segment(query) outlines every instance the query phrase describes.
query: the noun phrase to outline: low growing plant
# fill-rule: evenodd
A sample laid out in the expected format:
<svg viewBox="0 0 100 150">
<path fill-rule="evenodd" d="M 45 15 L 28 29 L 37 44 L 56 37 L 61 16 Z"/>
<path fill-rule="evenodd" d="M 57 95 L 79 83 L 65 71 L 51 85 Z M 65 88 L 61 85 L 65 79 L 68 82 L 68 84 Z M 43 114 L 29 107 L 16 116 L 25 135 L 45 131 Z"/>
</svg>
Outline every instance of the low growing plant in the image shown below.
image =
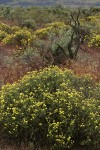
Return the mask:
<svg viewBox="0 0 100 150">
<path fill-rule="evenodd" d="M 2 41 L 4 43 L 8 45 L 8 44 L 12 44 L 22 46 L 28 46 L 28 43 L 29 45 L 32 41 L 33 36 L 32 36 L 31 32 L 27 31 L 29 30 L 23 29 L 21 29 L 12 34 L 8 34 Z"/>
<path fill-rule="evenodd" d="M 8 34 L 4 31 L 1 31 L 0 29 L 0 41 L 2 41 L 7 35 Z"/>
</svg>

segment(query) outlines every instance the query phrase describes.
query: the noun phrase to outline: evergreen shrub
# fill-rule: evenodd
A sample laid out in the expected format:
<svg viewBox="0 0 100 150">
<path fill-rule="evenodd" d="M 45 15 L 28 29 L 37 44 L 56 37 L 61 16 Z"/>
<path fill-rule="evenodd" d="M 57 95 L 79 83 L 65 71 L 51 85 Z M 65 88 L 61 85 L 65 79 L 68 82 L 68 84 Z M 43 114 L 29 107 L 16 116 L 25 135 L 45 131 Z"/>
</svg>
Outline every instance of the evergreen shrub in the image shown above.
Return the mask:
<svg viewBox="0 0 100 150">
<path fill-rule="evenodd" d="M 100 95 L 100 83 L 96 84 L 91 78 L 87 76 L 83 77 L 79 77 L 75 75 L 69 70 L 64 69 L 64 70 L 60 69 L 56 67 L 51 67 L 38 71 L 34 71 L 29 73 L 22 78 L 19 82 L 12 84 L 8 84 L 3 86 L 0 92 L 0 126 L 1 130 L 0 131 L 0 135 L 9 139 L 21 140 L 29 142 L 33 142 L 34 144 L 45 145 L 50 145 L 52 150 L 72 150 L 72 149 L 76 150 L 80 147 L 84 147 L 87 150 L 100 150 L 100 137 L 99 139 L 100 131 L 100 118 L 99 113 L 100 105 L 99 107 Z"/>
<path fill-rule="evenodd" d="M 12 44 L 22 46 L 26 46 L 30 43 L 32 39 L 32 35 L 31 32 L 28 31 L 24 29 L 20 29 L 22 30 L 19 30 L 12 34 L 9 34 L 1 41 L 7 45 Z"/>
</svg>

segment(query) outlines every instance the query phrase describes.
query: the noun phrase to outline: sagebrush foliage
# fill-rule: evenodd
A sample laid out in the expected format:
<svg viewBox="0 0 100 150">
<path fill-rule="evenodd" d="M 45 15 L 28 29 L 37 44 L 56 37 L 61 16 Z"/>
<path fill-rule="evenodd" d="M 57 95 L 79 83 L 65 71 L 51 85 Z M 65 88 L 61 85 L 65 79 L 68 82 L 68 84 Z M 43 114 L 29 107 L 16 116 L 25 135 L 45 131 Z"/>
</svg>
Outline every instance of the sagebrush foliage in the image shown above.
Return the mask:
<svg viewBox="0 0 100 150">
<path fill-rule="evenodd" d="M 96 150 L 100 148 L 99 142 L 99 126 L 100 120 L 99 111 L 100 105 L 99 107 L 100 95 L 100 84 L 94 83 L 92 79 L 88 76 L 84 77 L 80 77 L 76 76 L 69 70 L 63 70 L 56 67 L 51 67 L 38 71 L 40 72 L 34 71 L 29 73 L 25 76 L 17 83 L 12 84 L 8 84 L 2 87 L 0 99 L 0 125 L 1 127 L 0 134 L 9 139 L 13 138 L 13 140 L 15 139 L 23 140 L 29 142 L 33 142 L 34 144 L 47 145 L 51 145 L 51 150 L 63 150 L 67 149 L 71 150 L 83 146 L 86 150 L 91 149 Z"/>
</svg>

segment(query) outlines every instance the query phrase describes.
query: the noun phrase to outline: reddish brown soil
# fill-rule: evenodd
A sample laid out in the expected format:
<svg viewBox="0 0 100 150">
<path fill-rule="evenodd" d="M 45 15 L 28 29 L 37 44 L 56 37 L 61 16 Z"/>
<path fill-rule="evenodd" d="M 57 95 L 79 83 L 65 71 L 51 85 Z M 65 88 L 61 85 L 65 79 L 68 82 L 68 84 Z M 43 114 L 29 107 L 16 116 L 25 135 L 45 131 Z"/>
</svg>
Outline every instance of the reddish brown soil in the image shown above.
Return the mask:
<svg viewBox="0 0 100 150">
<path fill-rule="evenodd" d="M 65 64 L 64 65 L 62 64 L 61 66 L 68 68 L 74 71 L 75 74 L 79 75 L 90 74 L 96 81 L 100 81 L 100 48 L 93 47 L 89 48 L 87 45 L 82 45 L 80 50 L 79 53 L 77 60 L 67 60 Z M 31 68 L 31 66 L 24 65 L 20 63 L 17 61 L 13 64 L 7 65 L 9 64 L 4 63 L 5 57 L 11 58 L 16 50 L 13 46 L 7 46 L 0 44 L 0 77 L 0 85 L 1 85 L 5 84 L 9 82 L 10 83 L 14 83 L 12 82 L 16 81 L 26 74 L 29 71 L 36 69 L 35 65 L 34 68 Z"/>
</svg>

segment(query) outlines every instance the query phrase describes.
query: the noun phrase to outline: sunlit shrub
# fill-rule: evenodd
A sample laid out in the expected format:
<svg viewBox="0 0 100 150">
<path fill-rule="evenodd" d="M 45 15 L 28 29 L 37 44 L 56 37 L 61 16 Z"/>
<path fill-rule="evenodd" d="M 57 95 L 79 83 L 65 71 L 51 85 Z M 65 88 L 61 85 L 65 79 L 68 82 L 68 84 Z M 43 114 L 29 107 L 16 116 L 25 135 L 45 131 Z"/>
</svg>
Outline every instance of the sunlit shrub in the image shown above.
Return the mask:
<svg viewBox="0 0 100 150">
<path fill-rule="evenodd" d="M 64 30 L 68 28 L 64 23 L 65 22 L 53 22 L 55 23 L 47 24 L 46 23 L 46 27 L 42 29 L 38 29 L 36 32 L 36 34 L 40 39 L 44 39 L 48 38 L 49 34 L 53 33 L 57 35 L 59 35 L 59 32 L 62 30 Z"/>
<path fill-rule="evenodd" d="M 15 34 L 10 34 L 6 36 L 7 37 L 3 39 L 3 42 L 6 44 L 13 44 L 22 46 L 26 46 L 32 42 L 32 38 L 33 38 L 32 34 L 28 31 L 24 29 L 20 30 L 19 30 L 14 33 Z"/>
<path fill-rule="evenodd" d="M 65 28 L 66 28 L 66 26 L 64 22 L 52 22 L 54 23 L 50 23 L 46 24 L 47 27 L 51 27 L 60 29 Z"/>
<path fill-rule="evenodd" d="M 89 46 L 93 46 L 100 47 L 100 35 L 99 34 L 97 35 L 94 34 L 92 38 L 91 38 L 89 42 Z"/>
<path fill-rule="evenodd" d="M 21 30 L 16 32 L 15 33 L 15 41 L 19 42 L 18 43 L 23 45 L 23 41 L 21 40 L 26 40 L 27 43 L 28 39 L 32 38 L 31 37 L 31 33 L 29 31 L 25 30 Z"/>
<path fill-rule="evenodd" d="M 89 23 L 88 23 L 91 27 L 92 25 L 92 32 L 94 32 L 96 34 L 100 34 L 100 20 L 99 13 L 98 15 L 90 16 L 88 17 Z"/>
<path fill-rule="evenodd" d="M 7 32 L 8 34 L 11 33 L 11 27 L 8 25 L 1 22 L 0 23 L 0 30 L 3 31 Z"/>
<path fill-rule="evenodd" d="M 52 27 L 46 27 L 48 28 L 39 29 L 35 32 L 36 36 L 41 39 L 46 39 L 47 38 L 49 33 L 52 29 Z"/>
<path fill-rule="evenodd" d="M 4 44 L 9 45 L 14 43 L 15 42 L 14 39 L 14 35 L 12 34 L 8 34 L 2 41 Z"/>
<path fill-rule="evenodd" d="M 0 29 L 0 41 L 2 41 L 7 35 L 8 34 L 4 31 L 1 31 Z"/>
<path fill-rule="evenodd" d="M 11 28 L 13 33 L 15 33 L 15 32 L 20 30 L 22 29 L 18 26 L 14 26 Z"/>
<path fill-rule="evenodd" d="M 77 150 L 77 148 L 83 146 L 87 150 L 99 150 L 99 123 L 100 119 L 99 114 L 99 97 L 98 93 L 100 93 L 100 84 L 96 85 L 89 77 L 78 77 L 73 74 L 70 70 L 62 70 L 57 67 L 50 67 L 38 72 L 36 71 L 29 73 L 25 76 L 17 83 L 11 84 L 13 85 L 8 84 L 2 87 L 2 89 L 0 92 L 0 128 L 1 126 L 0 134 L 9 138 L 17 139 L 22 140 L 33 142 L 35 144 L 50 144 L 52 150 L 56 150 L 60 149 L 63 150 L 67 149 L 71 150 L 73 149 Z"/>
</svg>

